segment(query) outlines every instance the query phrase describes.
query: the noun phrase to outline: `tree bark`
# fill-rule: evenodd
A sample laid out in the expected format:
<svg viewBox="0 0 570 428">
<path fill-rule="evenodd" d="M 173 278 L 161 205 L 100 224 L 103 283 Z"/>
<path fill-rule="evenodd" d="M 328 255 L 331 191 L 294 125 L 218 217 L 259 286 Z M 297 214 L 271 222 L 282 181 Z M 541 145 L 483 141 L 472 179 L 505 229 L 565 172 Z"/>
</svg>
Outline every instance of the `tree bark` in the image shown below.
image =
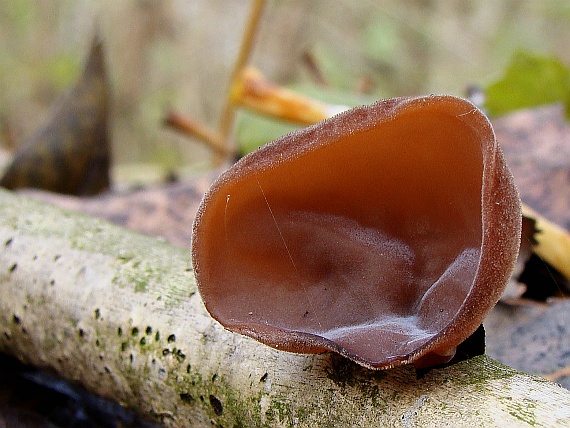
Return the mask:
<svg viewBox="0 0 570 428">
<path fill-rule="evenodd" d="M 570 392 L 546 380 L 518 372 L 483 356 L 443 369 L 433 370 L 418 380 L 411 366 L 385 371 L 370 371 L 334 354 L 296 355 L 275 350 L 250 339 L 226 331 L 208 315 L 197 292 L 189 252 L 84 215 L 69 212 L 0 190 L 0 351 L 14 355 L 27 363 L 46 368 L 103 396 L 112 398 L 168 426 L 221 426 L 225 427 L 280 426 L 318 427 L 367 426 L 570 426 Z"/>
</svg>

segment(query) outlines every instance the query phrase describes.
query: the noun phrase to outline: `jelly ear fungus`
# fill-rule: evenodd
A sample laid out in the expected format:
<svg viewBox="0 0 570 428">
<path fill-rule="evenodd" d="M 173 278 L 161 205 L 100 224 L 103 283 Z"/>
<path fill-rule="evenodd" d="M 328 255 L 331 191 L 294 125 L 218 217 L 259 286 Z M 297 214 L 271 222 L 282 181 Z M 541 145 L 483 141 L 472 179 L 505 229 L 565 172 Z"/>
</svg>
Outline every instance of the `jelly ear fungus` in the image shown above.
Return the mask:
<svg viewBox="0 0 570 428">
<path fill-rule="evenodd" d="M 226 328 L 254 338 L 274 348 L 299 353 L 337 352 L 366 367 L 384 369 L 408 363 L 421 367 L 447 362 L 455 355 L 456 347 L 474 333 L 501 295 L 515 263 L 520 243 L 521 209 L 518 194 L 488 119 L 470 101 L 450 96 L 431 96 L 412 98 L 395 98 L 352 109 L 305 129 L 283 136 L 241 159 L 217 179 L 203 199 L 194 224 L 192 250 L 195 272 L 201 296 L 210 314 Z"/>
</svg>

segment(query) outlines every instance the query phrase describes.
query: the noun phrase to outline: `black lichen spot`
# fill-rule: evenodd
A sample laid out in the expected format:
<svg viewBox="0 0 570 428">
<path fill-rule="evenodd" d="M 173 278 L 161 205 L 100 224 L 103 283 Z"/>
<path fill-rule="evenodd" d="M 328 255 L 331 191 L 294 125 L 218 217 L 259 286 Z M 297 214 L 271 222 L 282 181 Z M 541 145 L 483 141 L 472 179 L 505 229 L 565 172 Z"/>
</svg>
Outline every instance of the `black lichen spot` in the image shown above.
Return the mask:
<svg viewBox="0 0 570 428">
<path fill-rule="evenodd" d="M 137 336 L 139 333 L 139 329 L 137 327 L 133 327 L 131 331 L 132 336 Z"/>
<path fill-rule="evenodd" d="M 100 346 L 100 342 L 99 339 L 96 339 L 95 343 L 98 348 Z"/>
<path fill-rule="evenodd" d="M 15 263 L 11 265 L 9 269 L 9 272 L 12 273 L 17 269 L 17 263 Z"/>
<path fill-rule="evenodd" d="M 58 261 L 61 257 L 62 256 L 58 254 L 54 256 L 54 262 Z"/>
<path fill-rule="evenodd" d="M 191 395 L 192 394 L 186 393 L 182 393 L 180 394 L 180 398 L 183 402 L 187 403 L 191 403 L 195 400 L 194 399 Z"/>
<path fill-rule="evenodd" d="M 134 359 L 134 354 L 131 353 L 129 357 L 131 365 L 133 363 Z"/>
<path fill-rule="evenodd" d="M 172 334 L 168 336 L 167 341 L 169 343 L 175 342 L 176 338 L 177 337 L 173 334 Z"/>
<path fill-rule="evenodd" d="M 155 341 L 159 341 L 160 339 L 160 335 L 158 330 L 155 335 Z"/>
<path fill-rule="evenodd" d="M 13 323 L 18 325 L 21 324 L 21 320 L 20 317 L 18 317 L 15 313 L 13 316 Z"/>
<path fill-rule="evenodd" d="M 191 365 L 189 363 L 186 368 L 186 372 L 189 373 L 190 373 L 191 369 Z"/>
<path fill-rule="evenodd" d="M 9 239 L 5 241 L 5 247 L 9 247 L 12 243 L 13 242 L 13 238 L 9 238 Z"/>
<path fill-rule="evenodd" d="M 212 376 L 212 382 L 215 382 L 218 376 L 219 375 L 215 374 Z"/>
<path fill-rule="evenodd" d="M 264 373 L 260 379 L 260 382 L 264 382 L 266 381 L 268 377 L 268 373 L 266 373 L 268 372 Z"/>
<path fill-rule="evenodd" d="M 171 351 L 167 348 L 165 348 L 164 350 L 163 348 L 162 354 L 163 356 L 167 356 L 170 352 Z"/>
<path fill-rule="evenodd" d="M 94 315 L 95 319 L 97 320 L 101 317 L 101 313 L 99 308 L 97 308 L 96 310 L 95 308 Z M 53 279 L 52 281 L 54 282 Z"/>
<path fill-rule="evenodd" d="M 146 335 L 151 335 L 152 333 L 152 328 L 151 326 L 147 326 L 145 330 Z"/>
<path fill-rule="evenodd" d="M 180 350 L 179 349 L 176 353 L 176 357 L 179 363 L 182 363 L 185 359 L 186 357 L 184 353 Z"/>
<path fill-rule="evenodd" d="M 221 416 L 223 412 L 223 407 L 221 402 L 219 399 L 212 395 L 210 395 L 209 398 L 210 404 L 213 408 L 214 412 L 217 416 Z"/>
<path fill-rule="evenodd" d="M 128 341 L 127 343 L 126 341 L 121 343 L 121 351 L 123 352 L 127 350 L 128 348 Z"/>
<path fill-rule="evenodd" d="M 111 373 L 110 369 L 106 366 L 104 368 L 105 372 L 109 374 Z"/>
<path fill-rule="evenodd" d="M 146 345 L 146 338 L 144 337 L 143 336 L 140 340 L 139 344 L 143 346 Z"/>
<path fill-rule="evenodd" d="M 83 338 L 85 334 L 84 330 L 80 328 L 78 331 L 78 336 L 81 338 Z"/>
<path fill-rule="evenodd" d="M 50 281 L 50 285 L 53 286 L 55 285 L 55 280 L 53 279 Z"/>
<path fill-rule="evenodd" d="M 122 336 L 123 332 L 121 327 L 118 327 L 117 332 L 117 333 L 119 337 Z"/>
</svg>

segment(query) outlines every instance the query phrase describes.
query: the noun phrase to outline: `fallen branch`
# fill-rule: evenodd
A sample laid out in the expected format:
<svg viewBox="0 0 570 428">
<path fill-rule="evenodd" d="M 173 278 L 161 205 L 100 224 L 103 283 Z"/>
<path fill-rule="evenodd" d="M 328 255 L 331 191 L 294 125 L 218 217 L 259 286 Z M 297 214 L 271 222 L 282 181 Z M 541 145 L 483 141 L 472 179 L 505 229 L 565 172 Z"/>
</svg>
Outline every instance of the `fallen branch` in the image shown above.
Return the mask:
<svg viewBox="0 0 570 428">
<path fill-rule="evenodd" d="M 0 323 L 0 351 L 14 355 L 27 363 L 47 368 L 104 396 L 113 398 L 169 426 L 417 426 L 483 426 L 570 425 L 570 392 L 544 379 L 517 372 L 486 357 L 478 357 L 445 369 L 433 370 L 419 380 L 413 368 L 407 367 L 386 371 L 370 371 L 335 355 L 296 355 L 274 350 L 252 340 L 226 331 L 207 314 L 196 291 L 189 252 L 80 214 L 74 214 L 1 190 L 0 195 Z"/>
</svg>

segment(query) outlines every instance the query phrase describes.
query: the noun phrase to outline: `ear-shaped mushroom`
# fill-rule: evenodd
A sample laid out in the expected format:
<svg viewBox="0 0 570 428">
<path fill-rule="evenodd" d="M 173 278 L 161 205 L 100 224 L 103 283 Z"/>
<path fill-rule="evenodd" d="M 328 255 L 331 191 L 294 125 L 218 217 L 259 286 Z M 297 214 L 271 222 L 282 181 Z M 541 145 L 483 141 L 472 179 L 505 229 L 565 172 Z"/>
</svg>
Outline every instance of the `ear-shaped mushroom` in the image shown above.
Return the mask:
<svg viewBox="0 0 570 428">
<path fill-rule="evenodd" d="M 300 353 L 338 352 L 369 368 L 388 368 L 410 362 L 419 367 L 445 362 L 453 357 L 456 346 L 473 333 L 499 298 L 513 269 L 519 247 L 521 224 L 520 200 L 488 119 L 470 102 L 449 95 L 414 98 L 396 98 L 350 110 L 315 125 L 283 137 L 246 156 L 221 176 L 205 195 L 195 221 L 193 233 L 193 261 L 200 292 L 209 313 L 229 330 L 245 334 L 275 348 Z"/>
</svg>

